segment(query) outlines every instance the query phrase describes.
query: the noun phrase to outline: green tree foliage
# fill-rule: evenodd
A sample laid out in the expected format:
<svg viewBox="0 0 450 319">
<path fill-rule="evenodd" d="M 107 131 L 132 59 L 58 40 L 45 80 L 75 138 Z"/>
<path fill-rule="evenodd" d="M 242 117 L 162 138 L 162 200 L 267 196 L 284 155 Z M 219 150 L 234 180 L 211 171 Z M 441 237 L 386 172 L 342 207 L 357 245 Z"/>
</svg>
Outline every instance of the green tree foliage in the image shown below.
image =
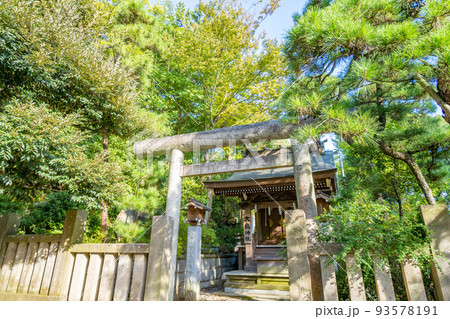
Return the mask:
<svg viewBox="0 0 450 319">
<path fill-rule="evenodd" d="M 397 210 L 388 203 L 383 201 L 372 202 L 366 198 L 360 198 L 349 201 L 341 201 L 332 206 L 329 212 L 320 216 L 319 221 L 324 222 L 319 229 L 319 239 L 324 242 L 338 243 L 343 244 L 343 250 L 335 257 L 338 264 L 337 279 L 340 300 L 349 300 L 349 294 L 346 276 L 356 269 L 345 269 L 345 257 L 349 252 L 353 252 L 363 271 L 364 281 L 368 300 L 377 300 L 377 296 L 374 279 L 374 267 L 381 267 L 378 261 L 374 262 L 375 258 L 389 265 L 395 286 L 396 300 L 407 300 L 399 264 L 405 259 L 410 259 L 422 268 L 424 275 L 424 280 L 428 285 L 426 292 L 431 300 L 435 300 L 436 296 L 430 276 L 430 267 L 435 258 L 443 258 L 439 252 L 435 251 L 433 256 L 429 247 L 430 242 L 428 230 L 419 217 L 414 201 L 405 204 L 403 217 L 399 215 Z"/>
<path fill-rule="evenodd" d="M 406 258 L 413 258 L 421 266 L 430 266 L 432 256 L 429 250 L 429 241 L 427 228 L 421 221 L 415 208 L 407 205 L 405 207 L 405 213 L 401 219 L 398 213 L 385 203 L 359 200 L 331 206 L 329 213 L 320 216 L 320 220 L 326 220 L 327 224 L 322 228 L 320 237 L 322 241 L 340 243 L 344 244 L 344 248 L 339 257 L 343 257 L 351 251 L 369 253 L 384 260 L 392 257 L 399 262 Z"/>
<path fill-rule="evenodd" d="M 111 12 L 108 4 L 92 0 L 76 1 L 72 0 L 38 1 L 15 0 L 0 3 L 0 71 L 0 109 L 2 132 L 1 166 L 2 178 L 1 190 L 8 198 L 24 200 L 31 202 L 45 198 L 45 193 L 52 190 L 67 190 L 75 201 L 92 211 L 100 209 L 107 214 L 107 206 L 113 204 L 135 184 L 132 173 L 126 174 L 122 165 L 126 158 L 109 162 L 109 136 L 117 136 L 116 147 L 129 147 L 125 140 L 138 132 L 147 137 L 162 131 L 164 127 L 164 119 L 138 104 L 139 91 L 132 72 L 116 57 L 107 55 L 108 41 L 115 38 L 110 32 L 109 16 Z M 114 154 L 123 156 L 124 150 L 115 149 Z M 103 140 L 103 150 L 95 144 Z M 107 216 L 104 216 L 103 225 L 107 229 Z"/>
<path fill-rule="evenodd" d="M 272 105 L 279 95 L 283 84 L 284 68 L 284 61 L 278 44 L 262 35 L 257 35 L 260 18 L 254 17 L 244 10 L 240 2 L 233 0 L 214 0 L 209 2 L 202 2 L 192 11 L 180 5 L 175 8 L 170 4 L 165 6 L 157 5 L 152 8 L 152 14 L 159 19 L 162 26 L 158 30 L 161 38 L 165 39 L 166 47 L 158 53 L 158 67 L 153 76 L 153 86 L 157 92 L 153 103 L 158 111 L 167 112 L 177 133 L 210 129 L 265 120 L 274 112 Z M 261 16 L 269 15 L 271 10 L 265 10 Z M 272 1 L 272 6 L 276 6 L 277 1 Z"/>
<path fill-rule="evenodd" d="M 340 174 L 339 179 L 339 199 L 347 201 L 351 201 L 363 198 L 368 201 L 385 200 L 395 206 L 401 217 L 403 213 L 403 208 L 404 204 L 410 205 L 414 202 L 415 207 L 428 203 L 421 194 L 421 190 L 410 170 L 405 163 L 394 158 L 387 156 L 377 148 L 370 149 L 366 147 L 361 147 L 357 145 L 350 146 L 343 142 L 338 145 L 344 155 L 344 165 L 345 177 Z M 448 182 L 448 168 L 446 151 L 441 151 L 439 154 L 422 156 L 418 160 L 419 164 L 425 168 L 424 173 L 427 179 L 431 181 L 430 185 L 438 200 L 444 203 L 448 202 L 448 195 L 446 191 L 449 187 Z"/>
<path fill-rule="evenodd" d="M 171 133 L 180 133 L 253 122 L 268 118 L 272 104 L 279 94 L 284 76 L 284 65 L 279 46 L 272 41 L 256 35 L 258 23 L 276 7 L 276 1 L 272 1 L 272 5 L 265 8 L 259 17 L 251 17 L 237 1 L 213 1 L 209 3 L 201 3 L 193 10 L 187 10 L 182 5 L 175 7 L 169 3 L 153 5 L 141 0 L 114 1 L 111 29 L 114 37 L 110 42 L 110 54 L 134 69 L 139 89 L 139 102 L 142 106 L 167 115 L 171 124 Z M 126 171 L 132 178 L 131 193 L 122 200 L 120 207 L 155 209 L 161 214 L 164 210 L 164 203 L 167 185 L 167 165 L 154 165 L 151 172 L 145 168 L 138 170 L 124 166 Z M 200 178 L 190 178 L 183 181 L 183 204 L 190 198 L 195 198 L 207 204 L 208 198 Z M 204 245 L 220 246 L 216 239 L 217 232 L 222 232 L 220 242 L 225 243 L 227 229 L 238 228 L 234 225 L 230 226 L 225 223 L 211 221 L 210 227 L 204 229 Z M 187 227 L 181 226 L 179 254 L 183 252 Z M 191 154 L 186 154 L 186 164 L 192 163 Z M 211 109 L 217 118 L 211 120 Z M 111 158 L 116 158 L 111 149 Z"/>
<path fill-rule="evenodd" d="M 325 66 L 331 69 L 348 59 L 359 66 L 358 75 L 361 80 L 374 81 L 378 83 L 411 83 L 419 88 L 417 95 L 427 94 L 438 103 L 444 112 L 446 120 L 450 122 L 449 95 L 449 79 L 448 72 L 450 60 L 450 46 L 449 37 L 450 25 L 448 18 L 450 11 L 450 2 L 446 0 L 416 1 L 410 0 L 384 0 L 375 2 L 368 0 L 345 0 L 341 1 L 311 1 L 306 8 L 303 16 L 297 16 L 296 25 L 289 34 L 289 55 L 292 67 L 299 72 L 311 67 L 318 75 Z M 320 60 L 319 56 L 327 56 Z"/>
<path fill-rule="evenodd" d="M 107 24 L 108 7 L 91 0 L 80 1 L 64 0 L 34 2 L 34 1 L 15 0 L 2 3 L 2 22 L 7 30 L 15 33 L 13 40 L 20 37 L 19 53 L 24 51 L 18 63 L 9 63 L 11 69 L 8 73 L 16 73 L 14 68 L 23 69 L 22 64 L 30 64 L 30 72 L 25 72 L 14 87 L 15 91 L 21 87 L 33 93 L 34 97 L 47 103 L 51 108 L 66 114 L 78 113 L 80 117 L 79 127 L 94 133 L 128 136 L 148 125 L 158 125 L 159 121 L 154 121 L 154 115 L 146 111 L 135 102 L 137 92 L 134 80 L 129 70 L 123 67 L 118 60 L 105 55 L 105 39 L 108 35 Z M 5 42 L 5 46 L 10 44 Z"/>
<path fill-rule="evenodd" d="M 121 1 L 113 1 L 113 5 L 111 21 L 111 31 L 112 37 L 109 42 L 109 52 L 115 59 L 119 59 L 133 71 L 139 88 L 139 99 L 141 106 L 151 109 L 153 107 L 150 103 L 153 97 L 155 84 L 152 78 L 157 67 L 156 60 L 158 53 L 163 51 L 167 46 L 161 37 L 158 31 L 161 27 L 160 20 L 149 12 L 150 6 L 147 0 L 123 0 Z"/>
<path fill-rule="evenodd" d="M 89 159 L 85 153 L 86 149 L 84 145 L 85 135 L 75 128 L 79 120 L 74 115 L 62 117 L 60 113 L 48 110 L 45 106 L 35 104 L 31 102 L 26 103 L 13 100 L 11 104 L 4 105 L 0 114 L 0 124 L 2 131 L 0 138 L 2 147 L 0 151 L 0 192 L 13 200 L 19 200 L 31 203 L 43 196 L 46 191 L 56 190 L 60 191 L 67 190 L 73 195 L 74 200 L 90 209 L 99 209 L 99 198 L 106 198 L 112 201 L 124 190 L 126 186 L 120 173 L 120 167 L 115 163 L 104 163 L 102 153 Z"/>
<path fill-rule="evenodd" d="M 70 195 L 66 192 L 51 192 L 45 201 L 33 205 L 27 213 L 22 216 L 20 227 L 20 230 L 27 234 L 36 233 L 34 234 L 59 233 L 62 231 L 64 224 L 66 214 L 66 210 L 79 208 L 81 206 L 72 200 Z"/>
<path fill-rule="evenodd" d="M 68 168 L 70 154 L 80 148 L 79 144 L 83 138 L 73 126 L 76 118 L 72 116 L 64 118 L 58 113 L 50 111 L 44 107 L 35 105 L 31 103 L 22 103 L 15 99 L 11 104 L 3 106 L 0 115 L 0 122 L 2 134 L 0 136 L 2 147 L 0 151 L 1 159 L 0 165 L 1 175 L 1 192 L 8 195 L 12 199 L 31 201 L 42 193 L 43 189 L 51 189 L 58 186 L 65 178 L 65 173 Z"/>
<path fill-rule="evenodd" d="M 424 45 L 448 28 L 448 5 L 447 1 L 366 1 L 341 0 L 332 2 L 324 1 L 311 1 L 302 15 L 296 15 L 296 24 L 288 33 L 285 51 L 293 77 L 292 90 L 285 95 L 284 100 L 290 107 L 291 115 L 315 117 L 318 125 L 310 125 L 300 132 L 300 137 L 317 136 L 324 132 L 336 132 L 350 145 L 358 144 L 359 150 L 364 153 L 372 153 L 376 146 L 383 154 L 406 164 L 420 187 L 428 203 L 432 204 L 436 202 L 430 182 L 443 186 L 448 172 L 442 165 L 443 179 L 431 178 L 422 172 L 427 162 L 436 173 L 448 154 L 450 132 L 448 126 L 442 118 L 434 116 L 435 106 L 431 95 L 425 93 L 422 82 L 415 80 L 418 75 L 432 80 L 440 77 L 436 69 L 445 66 L 447 48 L 445 42 L 427 51 Z M 429 154 L 437 155 L 442 160 L 436 161 Z M 412 47 L 423 47 L 421 53 Z"/>
</svg>

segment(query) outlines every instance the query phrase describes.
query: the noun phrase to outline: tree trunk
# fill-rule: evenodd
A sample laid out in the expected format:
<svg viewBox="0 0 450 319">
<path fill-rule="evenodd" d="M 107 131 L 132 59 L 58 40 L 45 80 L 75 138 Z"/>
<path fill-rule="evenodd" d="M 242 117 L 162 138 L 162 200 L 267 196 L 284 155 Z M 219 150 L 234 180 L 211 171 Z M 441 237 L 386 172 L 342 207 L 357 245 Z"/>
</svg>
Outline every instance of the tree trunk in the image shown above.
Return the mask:
<svg viewBox="0 0 450 319">
<path fill-rule="evenodd" d="M 398 205 L 400 219 L 401 218 L 403 217 L 403 213 L 402 202 L 400 193 L 398 189 L 397 176 L 397 159 L 394 158 L 394 182 L 393 187 Z"/>
<path fill-rule="evenodd" d="M 378 144 L 383 153 L 394 158 L 403 161 L 408 165 L 415 177 L 424 194 L 427 201 L 430 205 L 436 203 L 431 190 L 426 180 L 421 171 L 414 158 L 411 154 L 398 152 L 388 146 L 381 141 Z M 386 115 L 384 111 L 383 101 L 382 94 L 382 88 L 381 84 L 376 84 L 377 100 L 380 127 L 380 131 L 384 131 L 386 124 Z M 400 204 L 400 211 L 402 208 Z"/>
<path fill-rule="evenodd" d="M 398 159 L 406 163 L 411 170 L 423 192 L 428 204 L 432 205 L 437 204 L 431 190 L 424 176 L 421 171 L 420 167 L 417 164 L 413 156 L 410 154 L 398 152 L 394 150 L 382 142 L 379 142 L 380 149 L 384 152 L 383 153 L 396 159 Z"/>
<path fill-rule="evenodd" d="M 431 190 L 425 178 L 415 160 L 412 155 L 395 151 L 384 143 L 380 141 L 378 144 L 383 153 L 395 159 L 398 159 L 406 163 L 412 172 L 421 188 L 426 199 L 428 204 L 432 205 L 437 204 Z M 351 147 L 354 143 L 353 139 L 344 138 L 344 139 Z"/>
<path fill-rule="evenodd" d="M 102 233 L 106 235 L 107 235 L 109 229 L 108 216 L 108 207 L 106 202 L 103 198 L 101 201 L 102 205 L 101 216 L 101 225 Z"/>
<path fill-rule="evenodd" d="M 109 234 L 108 233 L 109 226 L 108 219 L 108 207 L 107 203 L 103 198 L 101 201 L 102 205 L 101 216 L 101 225 L 102 233 L 105 235 Z M 105 158 L 105 162 L 109 162 L 109 138 L 107 133 L 104 133 L 103 138 L 103 149 L 106 155 Z"/>
<path fill-rule="evenodd" d="M 105 161 L 106 162 L 110 161 L 109 160 L 109 138 L 107 133 L 106 132 L 103 136 L 103 149 L 106 154 Z"/>
</svg>

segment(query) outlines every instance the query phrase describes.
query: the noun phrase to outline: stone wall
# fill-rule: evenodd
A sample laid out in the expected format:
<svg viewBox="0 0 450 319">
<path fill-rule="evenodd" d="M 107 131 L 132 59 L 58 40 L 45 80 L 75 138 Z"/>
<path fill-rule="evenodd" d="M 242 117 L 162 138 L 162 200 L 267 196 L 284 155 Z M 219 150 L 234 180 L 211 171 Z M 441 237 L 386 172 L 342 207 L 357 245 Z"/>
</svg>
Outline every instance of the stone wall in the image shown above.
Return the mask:
<svg viewBox="0 0 450 319">
<path fill-rule="evenodd" d="M 222 278 L 223 273 L 226 272 L 238 269 L 237 260 L 237 254 L 223 254 L 221 255 L 202 255 L 201 272 L 201 288 L 212 286 L 212 285 L 225 282 Z M 182 299 L 184 292 L 184 284 L 185 274 L 186 258 L 177 258 L 174 300 Z"/>
</svg>

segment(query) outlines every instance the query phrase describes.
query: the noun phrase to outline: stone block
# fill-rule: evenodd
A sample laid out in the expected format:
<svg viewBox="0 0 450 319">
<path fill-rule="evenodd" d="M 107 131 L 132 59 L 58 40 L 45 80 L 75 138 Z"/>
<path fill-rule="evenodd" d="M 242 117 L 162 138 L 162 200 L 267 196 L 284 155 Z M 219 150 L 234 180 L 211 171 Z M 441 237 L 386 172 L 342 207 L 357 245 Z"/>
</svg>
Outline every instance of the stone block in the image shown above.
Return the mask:
<svg viewBox="0 0 450 319">
<path fill-rule="evenodd" d="M 450 221 L 450 217 L 446 205 L 441 204 L 437 205 L 425 205 L 421 206 L 422 215 L 425 225 L 432 231 L 431 238 L 432 239 L 431 248 L 439 252 L 435 255 L 436 265 L 433 265 L 432 269 L 432 275 L 438 296 L 439 300 L 446 301 L 450 301 Z"/>
</svg>

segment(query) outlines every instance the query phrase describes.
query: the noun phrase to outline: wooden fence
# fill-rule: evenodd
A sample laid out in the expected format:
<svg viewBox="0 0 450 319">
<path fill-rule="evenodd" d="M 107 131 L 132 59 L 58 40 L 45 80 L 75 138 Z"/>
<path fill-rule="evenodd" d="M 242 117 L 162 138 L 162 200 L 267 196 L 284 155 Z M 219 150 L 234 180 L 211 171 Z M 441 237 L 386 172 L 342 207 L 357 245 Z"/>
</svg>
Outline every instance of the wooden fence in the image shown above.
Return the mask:
<svg viewBox="0 0 450 319">
<path fill-rule="evenodd" d="M 20 299 L 24 297 L 28 294 L 33 295 L 38 295 L 40 300 L 58 300 L 58 298 L 49 297 L 51 281 L 54 271 L 54 267 L 57 253 L 59 249 L 61 237 L 60 235 L 43 235 L 21 236 L 10 236 L 4 237 L 5 252 L 4 261 L 0 273 L 0 297 L 8 299 L 9 294 L 17 294 Z"/>
<path fill-rule="evenodd" d="M 450 300 L 450 218 L 446 205 L 426 205 L 421 207 L 422 215 L 424 223 L 431 231 L 431 248 L 443 254 L 435 259 L 438 266 L 433 265 L 431 271 L 431 277 L 436 294 L 437 300 Z M 322 284 L 325 301 L 338 301 L 339 299 L 337 286 L 336 269 L 337 264 L 333 262 L 333 257 L 337 255 L 343 247 L 337 244 L 320 244 L 309 248 L 309 255 L 320 255 L 320 264 L 322 276 Z M 423 278 L 422 270 L 410 260 L 404 260 L 400 265 L 404 286 L 408 300 L 413 301 L 427 301 L 427 296 Z M 381 263 L 381 260 L 374 258 L 374 265 L 373 265 L 376 294 L 379 301 L 395 301 L 396 298 L 394 286 L 389 265 Z M 364 284 L 364 280 L 360 265 L 356 264 L 355 256 L 351 254 L 346 256 L 345 267 L 347 274 L 349 292 L 351 301 L 365 301 L 367 289 Z"/>
<path fill-rule="evenodd" d="M 363 273 L 361 269 L 361 265 L 357 264 L 355 254 L 348 254 L 345 258 L 345 265 L 339 264 L 333 261 L 342 248 L 342 245 L 325 244 L 310 247 L 310 255 L 320 255 L 320 265 L 322 277 L 323 296 L 325 301 L 339 301 L 337 277 L 336 270 L 342 271 L 346 273 L 349 296 L 351 301 L 367 301 L 366 295 L 367 291 L 364 282 Z M 416 265 L 410 261 L 405 261 L 400 264 L 402 272 L 402 277 L 407 295 L 409 301 L 427 301 L 427 297 L 422 276 L 422 270 Z M 376 293 L 378 301 L 395 301 L 396 299 L 391 273 L 390 266 L 377 258 L 373 258 L 373 268 Z"/>
<path fill-rule="evenodd" d="M 81 301 L 135 301 L 144 300 L 149 251 L 149 244 L 82 244 L 86 212 L 80 211 L 68 211 L 62 235 L 14 235 L 20 222 L 19 218 L 14 215 L 4 215 L 0 217 L 0 300 L 58 300 Z M 237 269 L 236 256 L 204 256 L 202 278 L 204 285 L 214 283 L 220 278 L 223 271 Z M 177 266 L 178 272 L 178 285 L 181 289 L 177 288 L 178 298 L 182 295 L 182 286 L 184 279 L 184 260 L 180 259 Z"/>
<path fill-rule="evenodd" d="M 59 235 L 15 235 L 20 222 L 16 215 L 0 215 L 0 300 L 146 300 L 147 269 L 153 264 L 149 258 L 149 244 L 82 244 L 87 212 L 74 210 L 67 212 L 63 233 Z M 338 254 L 342 246 L 326 244 L 307 247 L 306 241 L 306 231 L 301 223 L 289 223 L 288 234 L 295 233 L 297 243 L 293 246 L 288 244 L 288 257 L 291 300 L 310 300 L 311 296 L 304 293 L 315 284 L 322 284 L 324 301 L 339 301 L 335 265 L 332 261 L 332 257 Z M 430 205 L 421 207 L 424 223 L 432 232 L 431 247 L 443 254 L 445 258 L 436 258 L 436 264 L 431 270 L 432 279 L 438 300 L 450 300 L 450 219 L 446 205 Z M 400 266 L 408 300 L 420 301 L 427 300 L 421 269 L 406 259 Z M 202 281 L 204 285 L 215 283 L 225 271 L 236 269 L 236 256 L 205 256 L 202 262 Z M 357 265 L 354 255 L 348 254 L 346 260 L 349 293 L 351 301 L 366 300 L 366 290 L 360 265 Z M 395 300 L 395 294 L 389 266 L 373 267 L 377 298 L 382 301 Z M 296 280 L 296 276 L 304 278 L 304 262 L 308 255 L 319 256 L 322 276 L 322 283 L 300 280 Z M 184 277 L 185 260 L 179 259 L 177 266 L 177 282 L 176 295 L 181 296 Z M 300 212 L 295 210 L 294 217 Z M 295 287 L 296 283 L 303 287 Z"/>
</svg>

